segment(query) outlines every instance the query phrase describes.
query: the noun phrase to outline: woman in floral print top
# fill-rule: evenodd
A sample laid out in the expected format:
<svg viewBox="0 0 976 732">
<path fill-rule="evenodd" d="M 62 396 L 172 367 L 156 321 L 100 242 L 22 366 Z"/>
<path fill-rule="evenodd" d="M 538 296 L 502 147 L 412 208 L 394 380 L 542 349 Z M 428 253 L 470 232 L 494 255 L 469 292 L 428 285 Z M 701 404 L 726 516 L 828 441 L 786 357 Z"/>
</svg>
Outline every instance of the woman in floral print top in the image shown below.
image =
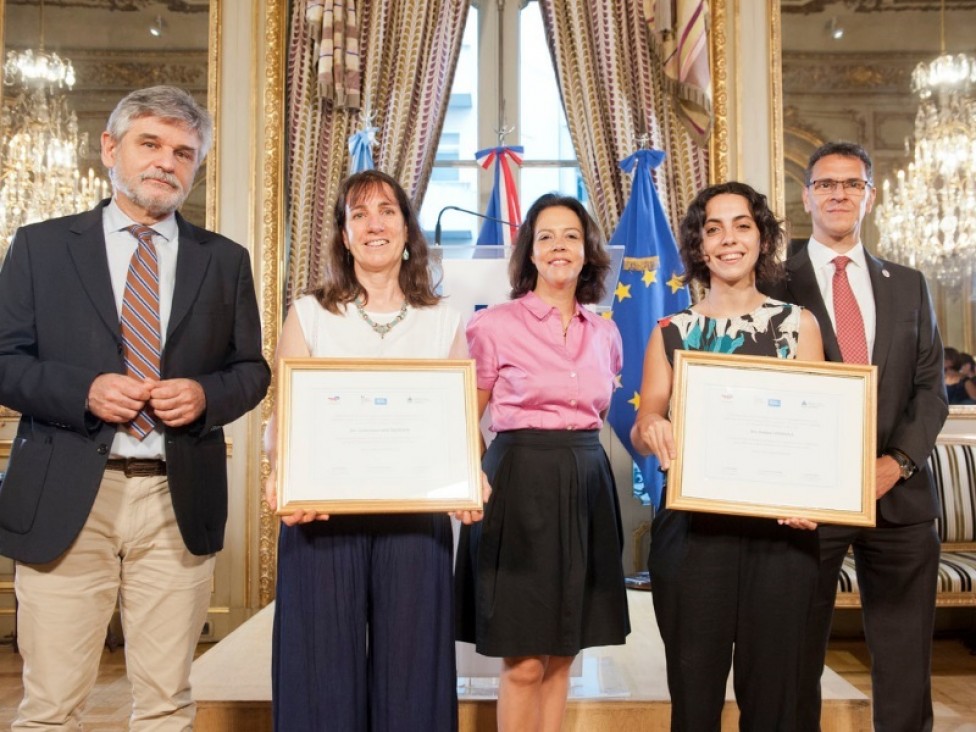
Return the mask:
<svg viewBox="0 0 976 732">
<path fill-rule="evenodd" d="M 665 646 L 669 689 L 672 697 L 672 731 L 719 730 L 729 669 L 734 666 L 734 685 L 742 730 L 796 730 L 797 683 L 807 619 L 818 576 L 817 524 L 797 517 L 780 520 L 677 511 L 664 508 L 655 516 L 649 562 L 657 621 Z M 673 353 L 679 349 L 822 361 L 823 347 L 815 317 L 799 307 L 765 297 L 757 286 L 783 277 L 777 253 L 782 240 L 781 229 L 762 195 L 745 184 L 731 182 L 702 190 L 692 203 L 681 225 L 680 236 L 687 277 L 709 288 L 697 305 L 661 320 L 651 336 L 646 353 L 639 411 L 631 437 L 638 450 L 657 456 L 665 472 L 676 455 L 668 411 L 671 394 Z"/>
</svg>

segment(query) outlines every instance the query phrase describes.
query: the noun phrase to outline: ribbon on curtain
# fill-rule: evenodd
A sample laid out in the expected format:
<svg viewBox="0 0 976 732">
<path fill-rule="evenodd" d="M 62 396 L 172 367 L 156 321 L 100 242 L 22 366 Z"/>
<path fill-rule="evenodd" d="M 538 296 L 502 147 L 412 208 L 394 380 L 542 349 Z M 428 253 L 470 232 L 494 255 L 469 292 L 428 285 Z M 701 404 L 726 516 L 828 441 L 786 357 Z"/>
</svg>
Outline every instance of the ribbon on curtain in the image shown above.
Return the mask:
<svg viewBox="0 0 976 732">
<path fill-rule="evenodd" d="M 712 93 L 709 60 L 709 12 L 707 0 L 644 0 L 643 6 L 646 20 L 650 29 L 652 50 L 662 63 L 669 90 L 674 96 L 679 117 L 700 144 L 704 144 L 710 134 L 712 119 Z"/>
<path fill-rule="evenodd" d="M 350 175 L 375 168 L 372 148 L 377 145 L 376 134 L 379 128 L 366 123 L 363 128 L 350 136 L 348 142 L 350 161 L 349 169 Z"/>
<path fill-rule="evenodd" d="M 477 240 L 478 245 L 512 245 L 516 238 L 521 219 L 520 203 L 511 164 L 521 165 L 524 148 L 520 146 L 501 146 L 480 150 L 475 153 L 476 162 L 486 171 L 494 163 L 494 181 L 486 212 L 487 216 L 509 222 L 507 227 L 499 221 L 485 220 Z"/>
<path fill-rule="evenodd" d="M 360 32 L 357 11 L 357 0 L 308 0 L 305 16 L 309 26 L 309 32 L 315 43 L 317 59 L 316 63 L 319 93 L 322 98 L 333 102 L 340 107 L 358 109 L 360 105 L 361 72 L 360 63 Z"/>
</svg>

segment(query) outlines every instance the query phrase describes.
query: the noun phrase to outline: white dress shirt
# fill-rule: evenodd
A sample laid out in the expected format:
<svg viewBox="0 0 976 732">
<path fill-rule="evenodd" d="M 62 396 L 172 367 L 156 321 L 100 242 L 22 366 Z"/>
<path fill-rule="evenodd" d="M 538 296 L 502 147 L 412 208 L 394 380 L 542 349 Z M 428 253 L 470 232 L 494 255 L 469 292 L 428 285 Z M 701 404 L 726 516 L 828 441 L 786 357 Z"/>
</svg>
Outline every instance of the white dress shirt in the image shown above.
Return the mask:
<svg viewBox="0 0 976 732">
<path fill-rule="evenodd" d="M 138 245 L 136 238 L 127 228 L 137 223 L 129 218 L 119 207 L 114 199 L 103 210 L 103 223 L 108 263 L 115 301 L 120 320 L 126 282 L 131 259 Z M 166 334 L 174 293 L 178 244 L 178 226 L 174 214 L 151 227 L 154 231 L 153 242 L 157 252 L 160 304 L 161 348 L 165 346 Z M 141 441 L 129 434 L 121 424 L 112 443 L 111 456 L 147 459 L 165 459 L 165 449 L 161 423 L 157 422 L 156 428 Z"/>
<path fill-rule="evenodd" d="M 860 310 L 864 324 L 867 349 L 870 358 L 872 357 L 876 331 L 876 313 L 875 302 L 863 244 L 859 242 L 850 250 L 842 255 L 851 259 L 846 268 L 849 283 Z M 810 259 L 822 297 L 836 334 L 836 320 L 834 310 L 832 284 L 835 271 L 834 259 L 839 255 L 833 250 L 811 237 L 807 247 Z"/>
</svg>

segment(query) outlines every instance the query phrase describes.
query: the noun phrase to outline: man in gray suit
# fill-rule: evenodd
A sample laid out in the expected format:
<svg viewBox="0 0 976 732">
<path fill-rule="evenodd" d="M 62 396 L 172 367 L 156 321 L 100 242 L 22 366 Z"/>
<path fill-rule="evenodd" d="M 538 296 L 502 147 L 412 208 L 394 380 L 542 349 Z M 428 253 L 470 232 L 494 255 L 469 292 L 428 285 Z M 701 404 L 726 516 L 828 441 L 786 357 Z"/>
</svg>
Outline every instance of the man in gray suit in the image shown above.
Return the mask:
<svg viewBox="0 0 976 732">
<path fill-rule="evenodd" d="M 185 200 L 213 136 L 210 116 L 184 90 L 155 86 L 129 94 L 115 109 L 102 136 L 102 160 L 109 170 L 114 194 L 92 211 L 20 228 L 0 269 L 0 402 L 22 414 L 0 497 L 0 553 L 17 560 L 18 639 L 23 659 L 24 697 L 12 729 L 80 730 L 80 711 L 95 680 L 106 629 L 117 602 L 121 605 L 128 673 L 133 689 L 132 730 L 188 730 L 195 710 L 189 691 L 189 667 L 209 606 L 215 553 L 221 549 L 227 512 L 226 450 L 222 427 L 255 407 L 267 390 L 271 374 L 261 352 L 259 319 L 248 253 L 233 241 L 187 223 L 176 211 Z"/>
<path fill-rule="evenodd" d="M 864 630 L 871 655 L 874 722 L 876 730 L 914 732 L 932 729 L 930 665 L 940 544 L 933 523 L 939 512 L 939 499 L 927 461 L 948 413 L 942 366 L 942 346 L 925 280 L 918 271 L 876 258 L 866 251 L 861 240 L 861 224 L 875 201 L 871 159 L 861 146 L 849 143 L 827 143 L 811 154 L 802 199 L 814 226 L 809 244 L 787 260 L 788 279 L 782 291 L 769 294 L 809 308 L 819 320 L 827 360 L 872 363 L 878 366 L 877 462 L 876 467 L 877 527 L 866 528 L 823 525 L 820 529 L 821 574 L 812 618 L 811 643 L 801 709 L 804 730 L 817 730 L 820 716 L 820 679 L 828 640 L 839 571 L 849 547 L 853 549 L 863 609 Z"/>
</svg>

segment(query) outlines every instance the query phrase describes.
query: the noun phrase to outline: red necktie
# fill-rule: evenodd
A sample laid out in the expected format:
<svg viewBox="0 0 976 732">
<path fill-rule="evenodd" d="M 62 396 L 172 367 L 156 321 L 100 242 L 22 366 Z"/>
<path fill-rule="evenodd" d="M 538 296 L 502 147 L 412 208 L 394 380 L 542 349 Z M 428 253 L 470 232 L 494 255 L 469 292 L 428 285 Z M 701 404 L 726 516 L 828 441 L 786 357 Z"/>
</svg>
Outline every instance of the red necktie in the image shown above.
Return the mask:
<svg viewBox="0 0 976 732">
<path fill-rule="evenodd" d="M 844 362 L 865 364 L 869 363 L 864 324 L 861 312 L 850 285 L 846 271 L 851 259 L 845 256 L 839 256 L 831 260 L 835 267 L 832 284 L 834 313 L 837 339 Z"/>
<path fill-rule="evenodd" d="M 127 228 L 139 242 L 131 260 L 124 294 L 120 327 L 122 333 L 126 374 L 140 380 L 148 378 L 158 380 L 160 376 L 161 333 L 160 329 L 158 267 L 157 256 L 152 240 L 153 230 L 140 225 L 135 225 Z M 153 429 L 157 421 L 148 404 L 127 426 L 127 431 L 141 441 Z"/>
</svg>

